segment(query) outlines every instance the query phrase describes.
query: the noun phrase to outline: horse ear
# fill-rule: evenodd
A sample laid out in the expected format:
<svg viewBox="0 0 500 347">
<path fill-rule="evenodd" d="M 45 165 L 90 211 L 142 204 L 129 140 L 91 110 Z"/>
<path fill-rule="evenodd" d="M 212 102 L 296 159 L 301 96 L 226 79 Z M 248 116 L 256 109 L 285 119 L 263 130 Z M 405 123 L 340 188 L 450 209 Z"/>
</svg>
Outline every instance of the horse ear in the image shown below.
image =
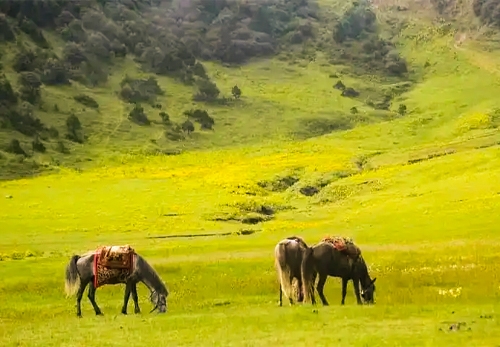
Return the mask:
<svg viewBox="0 0 500 347">
<path fill-rule="evenodd" d="M 377 278 L 375 278 L 370 282 L 373 284 L 374 284 Z"/>
</svg>

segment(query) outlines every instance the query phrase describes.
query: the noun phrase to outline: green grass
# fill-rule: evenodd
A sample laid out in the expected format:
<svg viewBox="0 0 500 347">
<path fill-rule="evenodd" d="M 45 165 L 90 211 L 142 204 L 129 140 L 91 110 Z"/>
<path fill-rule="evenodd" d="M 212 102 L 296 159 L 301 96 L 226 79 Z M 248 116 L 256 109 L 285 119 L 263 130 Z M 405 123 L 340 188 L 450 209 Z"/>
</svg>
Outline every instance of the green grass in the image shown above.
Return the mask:
<svg viewBox="0 0 500 347">
<path fill-rule="evenodd" d="M 320 56 L 315 64 L 290 66 L 278 60 L 258 61 L 237 69 L 208 64 L 209 71 L 226 95 L 235 82 L 243 89 L 243 102 L 230 107 L 210 106 L 217 123 L 215 132 L 199 134 L 185 145 L 202 150 L 175 156 L 145 156 L 137 148 L 148 149 L 152 138 L 160 139 L 163 127 L 155 125 L 148 129 L 131 124 L 125 119 L 126 107 L 113 95 L 124 73 L 141 75 L 131 61 L 122 62 L 106 87 L 88 90 L 81 86 L 66 89 L 48 88 L 44 90 L 51 103 L 85 91 L 101 104 L 100 114 L 87 109 L 80 119 L 93 132 L 88 145 L 71 148 L 80 162 L 92 157 L 84 172 L 61 165 L 57 174 L 0 183 L 0 346 L 78 346 L 96 344 L 108 346 L 132 342 L 136 345 L 215 346 L 331 345 L 335 343 L 352 346 L 494 346 L 500 340 L 500 236 L 498 232 L 500 197 L 500 159 L 498 123 L 492 112 L 498 105 L 498 64 L 491 53 L 480 51 L 471 41 L 454 48 L 453 35 L 443 35 L 432 30 L 424 31 L 418 44 L 411 35 L 417 30 L 410 25 L 402 35 L 403 52 L 416 71 L 413 88 L 392 103 L 396 110 L 400 101 L 408 106 L 409 114 L 362 122 L 354 129 L 296 142 L 291 135 L 305 118 L 329 117 L 355 106 L 368 117 L 377 117 L 358 100 L 344 99 L 332 88 L 334 67 L 323 66 Z M 325 288 L 330 307 L 293 306 L 277 307 L 278 285 L 273 263 L 273 246 L 283 237 L 300 234 L 312 245 L 328 234 L 350 236 L 359 244 L 377 285 L 375 306 L 357 307 L 350 283 L 345 307 L 340 306 L 340 280 L 330 278 Z M 70 256 L 107 244 L 130 244 L 156 268 L 170 289 L 169 311 L 165 316 L 151 315 L 146 286 L 138 286 L 142 314 L 120 315 L 124 287 L 106 286 L 96 292 L 104 317 L 96 317 L 86 296 L 83 301 L 83 319 L 76 318 L 73 298 L 64 297 L 64 268 Z M 237 204 L 282 206 L 272 220 L 255 225 L 210 220 L 226 212 L 243 215 Z M 162 99 L 174 119 L 180 120 L 182 111 L 190 105 L 191 90 L 166 78 L 158 78 L 168 94 Z M 295 173 L 301 180 L 284 192 L 270 192 L 258 187 L 257 182 Z M 377 87 L 376 79 L 360 79 L 342 75 L 343 82 L 370 93 Z M 330 178 L 331 182 L 314 197 L 303 197 L 297 188 Z M 156 239 L 149 236 L 227 232 L 231 236 Z M 367 168 L 360 172 L 354 163 L 368 154 Z M 451 324 L 466 322 L 459 331 L 449 331 Z M 354 175 L 335 180 L 341 170 Z M 255 231 L 250 235 L 236 235 L 242 229 Z M 50 152 L 44 160 L 53 166 Z M 53 123 L 65 121 L 54 114 Z M 68 102 L 63 109 L 76 106 Z"/>
<path fill-rule="evenodd" d="M 7 346 L 86 345 L 96 342 L 106 346 L 133 340 L 139 345 L 168 343 L 178 345 L 256 345 L 317 343 L 324 346 L 336 341 L 355 346 L 465 345 L 489 346 L 500 338 L 497 315 L 500 292 L 499 261 L 500 239 L 495 227 L 500 221 L 496 212 L 500 203 L 498 187 L 500 158 L 498 147 L 460 150 L 456 153 L 409 165 L 393 164 L 366 171 L 329 184 L 318 196 L 307 198 L 295 193 L 293 187 L 283 193 L 266 193 L 256 187 L 255 182 L 296 167 L 302 167 L 301 181 L 314 181 L 321 173 L 350 168 L 350 159 L 358 152 L 344 148 L 332 149 L 325 138 L 321 148 L 312 140 L 299 146 L 263 147 L 260 153 L 252 150 L 230 150 L 152 159 L 80 173 L 68 171 L 58 175 L 2 183 L 0 192 L 13 198 L 2 199 L 0 252 L 2 257 L 0 292 L 5 299 L 0 311 L 2 322 L 1 344 Z M 292 234 L 301 234 L 311 245 L 327 234 L 351 235 L 362 248 L 373 276 L 377 278 L 376 306 L 357 307 L 350 287 L 346 307 L 340 307 L 340 288 L 338 279 L 329 279 L 326 291 L 331 307 L 314 310 L 309 306 L 276 308 L 278 286 L 273 267 L 272 249 L 277 241 Z M 154 265 L 170 288 L 169 313 L 162 317 L 148 314 L 149 305 L 145 286 L 139 286 L 142 315 L 122 317 L 119 313 L 124 288 L 107 286 L 97 291 L 97 300 L 106 316 L 95 317 L 87 300 L 83 301 L 84 319 L 76 319 L 73 298 L 65 298 L 63 292 L 64 267 L 72 253 L 81 253 L 100 244 L 131 244 Z M 239 224 L 208 221 L 206 217 L 222 210 L 222 203 L 253 202 L 294 206 L 293 210 L 278 212 L 274 220 L 250 228 L 259 232 L 246 236 L 208 237 L 184 239 L 147 239 L 146 236 L 233 231 L 248 227 Z M 468 324 L 457 332 L 447 330 L 458 321 Z M 460 295 L 453 297 L 449 291 L 461 287 Z M 254 191 L 258 195 L 247 197 L 244 191 Z M 350 194 L 339 194 L 339 185 Z"/>
</svg>

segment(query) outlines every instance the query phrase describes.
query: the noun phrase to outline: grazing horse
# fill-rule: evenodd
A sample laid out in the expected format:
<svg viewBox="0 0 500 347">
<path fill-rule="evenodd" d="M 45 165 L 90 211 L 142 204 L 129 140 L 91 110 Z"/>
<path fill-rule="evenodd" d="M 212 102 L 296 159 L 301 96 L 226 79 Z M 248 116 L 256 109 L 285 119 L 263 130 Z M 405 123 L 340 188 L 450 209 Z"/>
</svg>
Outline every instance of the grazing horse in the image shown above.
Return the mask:
<svg viewBox="0 0 500 347">
<path fill-rule="evenodd" d="M 165 313 L 167 309 L 167 301 L 168 291 L 157 273 L 143 258 L 128 246 L 105 246 L 81 255 L 73 255 L 66 268 L 65 287 L 68 296 L 77 293 L 76 298 L 77 316 L 81 318 L 81 301 L 85 288 L 89 285 L 88 297 L 97 315 L 103 315 L 95 300 L 96 289 L 101 285 L 126 284 L 123 306 L 121 312 L 127 315 L 127 305 L 131 294 L 134 301 L 135 313 L 140 313 L 140 309 L 138 304 L 137 283 L 142 282 L 150 289 L 150 299 L 154 306 L 150 313 L 157 309 L 161 313 Z"/>
<path fill-rule="evenodd" d="M 302 302 L 303 300 L 301 266 L 303 255 L 308 246 L 302 238 L 296 236 L 292 236 L 278 242 L 278 243 L 275 247 L 275 265 L 280 283 L 280 288 L 279 305 L 282 306 L 282 298 L 283 294 L 289 299 L 291 306 L 293 303 L 292 295 L 293 287 L 293 280 L 296 279 L 298 283 L 296 288 L 297 292 L 297 301 Z"/>
<path fill-rule="evenodd" d="M 358 304 L 363 304 L 360 294 L 360 282 L 362 287 L 362 296 L 364 301 L 369 304 L 374 303 L 375 282 L 376 278 L 372 279 L 370 278 L 366 264 L 358 248 L 350 241 L 344 240 L 342 249 L 329 240 L 325 239 L 319 243 L 307 249 L 305 253 L 301 264 L 304 299 L 306 301 L 310 299 L 312 304 L 316 304 L 314 292 L 314 283 L 318 274 L 319 278 L 316 288 L 324 306 L 329 305 L 324 295 L 323 290 L 328 276 L 337 277 L 342 278 L 342 299 L 341 304 L 345 305 L 345 298 L 347 290 L 347 284 L 349 280 L 353 281 L 354 289 Z M 348 243 L 350 247 L 345 244 Z"/>
</svg>

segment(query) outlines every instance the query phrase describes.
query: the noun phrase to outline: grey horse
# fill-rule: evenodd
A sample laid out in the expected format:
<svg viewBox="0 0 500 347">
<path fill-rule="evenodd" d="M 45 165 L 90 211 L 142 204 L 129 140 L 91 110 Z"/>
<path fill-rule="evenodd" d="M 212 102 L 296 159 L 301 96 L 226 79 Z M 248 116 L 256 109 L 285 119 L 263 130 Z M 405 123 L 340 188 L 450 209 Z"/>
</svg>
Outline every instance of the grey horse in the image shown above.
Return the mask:
<svg viewBox="0 0 500 347">
<path fill-rule="evenodd" d="M 150 313 L 157 309 L 161 313 L 167 312 L 167 301 L 168 291 L 166 287 L 155 270 L 138 254 L 134 252 L 132 272 L 127 276 L 119 276 L 117 275 L 107 278 L 105 284 L 126 284 L 123 306 L 121 312 L 127 315 L 127 305 L 131 294 L 134 301 L 135 309 L 135 313 L 140 313 L 140 309 L 138 304 L 137 283 L 140 282 L 144 283 L 150 290 L 150 299 L 154 306 Z M 76 293 L 76 300 L 77 316 L 81 318 L 81 299 L 88 284 L 89 286 L 88 297 L 94 309 L 96 315 L 103 315 L 95 300 L 96 287 L 94 283 L 95 275 L 94 264 L 95 254 L 94 250 L 81 255 L 73 255 L 66 268 L 65 285 L 66 294 L 70 296 Z"/>
<path fill-rule="evenodd" d="M 280 288 L 279 305 L 282 306 L 283 292 L 288 299 L 291 305 L 293 304 L 292 294 L 293 288 L 293 280 L 297 279 L 297 301 L 302 302 L 303 300 L 301 266 L 303 255 L 308 247 L 304 240 L 301 238 L 296 236 L 292 236 L 280 241 L 275 247 L 275 265 L 280 283 Z"/>
</svg>

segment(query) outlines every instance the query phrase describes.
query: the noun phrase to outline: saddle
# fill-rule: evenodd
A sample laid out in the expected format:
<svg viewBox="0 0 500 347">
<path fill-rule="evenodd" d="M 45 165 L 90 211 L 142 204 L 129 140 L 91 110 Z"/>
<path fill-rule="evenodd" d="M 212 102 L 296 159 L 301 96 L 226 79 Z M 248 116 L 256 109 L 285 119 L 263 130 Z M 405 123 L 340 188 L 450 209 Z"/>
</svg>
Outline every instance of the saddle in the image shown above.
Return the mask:
<svg viewBox="0 0 500 347">
<path fill-rule="evenodd" d="M 100 265 L 108 268 L 115 269 L 130 269 L 132 266 L 133 255 L 135 254 L 135 250 L 128 245 L 122 246 L 106 246 L 100 247 L 97 251 L 99 261 Z"/>
<path fill-rule="evenodd" d="M 345 255 L 354 261 L 356 261 L 361 254 L 361 250 L 355 245 L 351 238 L 343 237 L 338 237 L 340 236 L 332 237 L 328 236 L 324 238 L 321 241 L 330 244 L 337 250 Z"/>
</svg>

